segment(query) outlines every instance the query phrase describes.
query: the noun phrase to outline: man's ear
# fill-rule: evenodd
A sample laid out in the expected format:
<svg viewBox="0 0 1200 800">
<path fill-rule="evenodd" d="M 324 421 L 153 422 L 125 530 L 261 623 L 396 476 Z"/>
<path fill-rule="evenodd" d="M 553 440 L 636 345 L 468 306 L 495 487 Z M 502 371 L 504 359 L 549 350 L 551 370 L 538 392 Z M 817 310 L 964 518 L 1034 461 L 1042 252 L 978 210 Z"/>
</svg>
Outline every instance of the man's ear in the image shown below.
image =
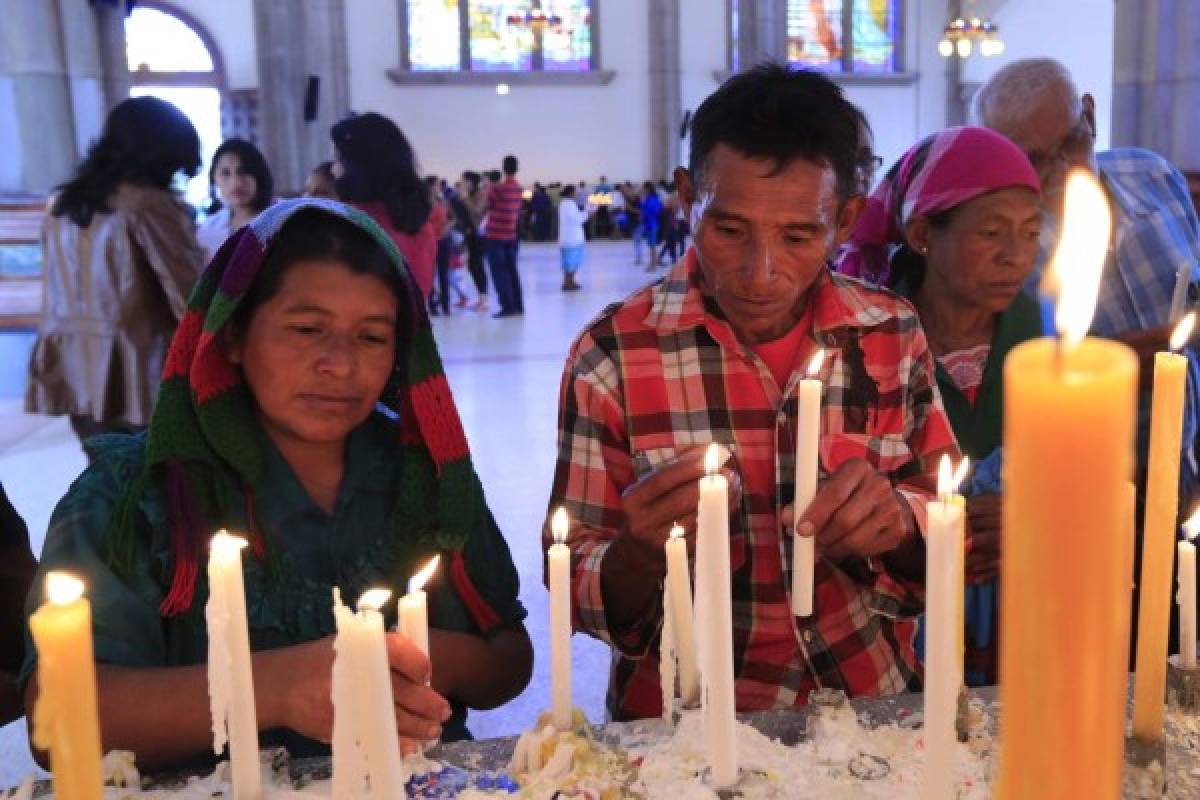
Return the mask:
<svg viewBox="0 0 1200 800">
<path fill-rule="evenodd" d="M 860 215 L 865 209 L 868 199 L 865 195 L 855 194 L 849 197 L 842 205 L 838 221 L 835 245 L 835 249 L 843 244 L 849 237 Z"/>
<path fill-rule="evenodd" d="M 1089 125 L 1091 132 L 1092 138 L 1095 139 L 1097 134 L 1097 129 L 1095 103 L 1094 97 L 1089 93 L 1084 93 L 1081 99 L 1083 110 L 1083 114 Z"/>
<path fill-rule="evenodd" d="M 695 187 L 690 172 L 684 167 L 680 166 L 675 168 L 673 175 L 680 204 L 686 219 L 690 220 L 692 207 L 695 197 Z"/>
</svg>

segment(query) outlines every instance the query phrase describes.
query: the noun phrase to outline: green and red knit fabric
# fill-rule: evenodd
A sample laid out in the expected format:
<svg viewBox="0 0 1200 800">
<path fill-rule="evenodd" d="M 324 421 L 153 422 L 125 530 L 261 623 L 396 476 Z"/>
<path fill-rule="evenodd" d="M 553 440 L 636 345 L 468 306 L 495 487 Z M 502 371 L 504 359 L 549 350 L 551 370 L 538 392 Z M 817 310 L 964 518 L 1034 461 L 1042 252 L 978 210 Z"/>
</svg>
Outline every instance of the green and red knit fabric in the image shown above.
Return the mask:
<svg viewBox="0 0 1200 800">
<path fill-rule="evenodd" d="M 338 216 L 365 230 L 389 254 L 407 287 L 409 329 L 397 332 L 397 364 L 381 402 L 399 418 L 398 431 L 403 446 L 421 451 L 422 458 L 408 459 L 415 466 L 432 461 L 437 496 L 430 515 L 431 499 L 422 492 L 399 490 L 390 520 L 380 523 L 394 526 L 396 536 L 409 538 L 414 549 L 443 551 L 448 557 L 451 580 L 478 627 L 486 633 L 500 621 L 475 587 L 470 572 L 481 567 L 465 564 L 461 550 L 470 533 L 484 523 L 487 514 L 482 488 L 471 462 L 468 445 L 442 366 L 421 295 L 392 239 L 367 214 L 335 201 L 308 198 L 278 202 L 230 237 L 218 252 L 197 285 L 168 350 L 159 396 L 147 435 L 145 469 L 118 504 L 108 529 L 109 560 L 118 571 L 128 566 L 132 549 L 138 546 L 137 503 L 151 482 L 164 486 L 168 498 L 173 563 L 171 587 L 159 610 L 165 616 L 180 615 L 193 607 L 196 584 L 211 535 L 216 529 L 232 523 L 244 525 L 258 558 L 270 559 L 273 550 L 287 543 L 270 541 L 254 523 L 254 498 L 263 477 L 263 463 L 254 398 L 229 354 L 226 330 L 261 269 L 273 241 L 290 218 L 299 212 L 316 210 Z M 421 486 L 421 481 L 403 481 L 405 487 Z"/>
</svg>

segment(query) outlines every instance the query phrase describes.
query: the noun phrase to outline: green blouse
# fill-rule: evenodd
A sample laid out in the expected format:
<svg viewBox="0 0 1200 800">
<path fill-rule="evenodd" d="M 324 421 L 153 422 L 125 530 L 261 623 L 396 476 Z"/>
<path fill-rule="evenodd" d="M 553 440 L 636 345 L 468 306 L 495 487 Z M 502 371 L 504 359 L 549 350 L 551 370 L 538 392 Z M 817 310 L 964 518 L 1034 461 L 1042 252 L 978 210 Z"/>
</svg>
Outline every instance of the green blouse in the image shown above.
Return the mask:
<svg viewBox="0 0 1200 800">
<path fill-rule="evenodd" d="M 388 585 L 399 598 L 407 578 L 433 554 L 413 551 L 390 534 L 394 491 L 406 469 L 433 474 L 432 462 L 421 463 L 398 444 L 391 422 L 376 414 L 348 437 L 345 471 L 332 515 L 313 503 L 294 472 L 265 434 L 259 434 L 265 459 L 265 488 L 255 502 L 258 523 L 280 558 L 270 569 L 252 555 L 243 559 L 251 648 L 257 651 L 319 639 L 336 631 L 332 610 L 332 587 L 339 586 L 344 598 L 357 598 L 365 588 Z M 171 567 L 165 491 L 150 489 L 139 506 L 148 546 L 140 551 L 131 574 L 119 577 L 104 560 L 104 532 L 113 507 L 142 468 L 145 435 L 109 436 L 96 440 L 98 459 L 72 485 L 52 516 L 37 579 L 26 605 L 29 614 L 40 604 L 42 579 L 48 570 L 69 570 L 85 579 L 92 606 L 96 661 L 139 668 L 204 664 L 208 655 L 203 611 L 208 591 L 200 580 L 192 610 L 180 617 L 162 618 L 158 609 L 170 586 Z M 488 565 L 478 591 L 506 625 L 521 623 L 526 613 L 518 598 L 518 576 L 508 547 L 489 512 L 484 528 L 469 537 L 462 553 L 467 563 Z M 430 627 L 460 632 L 480 633 L 443 569 L 428 584 Z M 297 756 L 328 753 L 328 747 L 288 731 L 271 731 L 260 736 L 264 746 L 285 745 Z M 454 714 L 444 727 L 444 740 L 468 738 L 465 706 L 452 702 Z M 36 667 L 36 654 L 29 639 L 21 679 L 23 685 Z M 386 621 L 390 628 L 395 623 L 395 603 L 388 603 Z"/>
</svg>

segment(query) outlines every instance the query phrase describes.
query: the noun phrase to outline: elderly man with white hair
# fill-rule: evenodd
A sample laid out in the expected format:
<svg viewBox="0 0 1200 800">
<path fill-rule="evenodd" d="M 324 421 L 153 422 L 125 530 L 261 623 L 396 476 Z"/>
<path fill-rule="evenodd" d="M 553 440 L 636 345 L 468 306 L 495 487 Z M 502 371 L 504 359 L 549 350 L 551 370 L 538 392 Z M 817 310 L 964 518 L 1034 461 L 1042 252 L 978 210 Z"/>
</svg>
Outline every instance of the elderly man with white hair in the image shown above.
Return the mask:
<svg viewBox="0 0 1200 800">
<path fill-rule="evenodd" d="M 1138 433 L 1138 486 L 1144 491 L 1150 398 L 1149 392 L 1154 353 L 1168 349 L 1168 339 L 1184 300 L 1196 300 L 1196 283 L 1200 278 L 1200 228 L 1184 176 L 1163 157 L 1142 148 L 1121 148 L 1095 153 L 1096 107 L 1091 94 L 1080 95 L 1067 69 L 1056 60 L 1042 58 L 1014 61 L 1001 69 L 978 91 L 972 106 L 972 121 L 1003 133 L 1024 150 L 1042 180 L 1044 212 L 1042 253 L 1029 286 L 1036 289 L 1051 245 L 1057 237 L 1067 172 L 1077 166 L 1097 174 L 1108 196 L 1114 219 L 1113 236 L 1092 331 L 1096 335 L 1124 341 L 1138 351 L 1142 378 Z M 1196 439 L 1198 381 L 1200 370 L 1196 350 L 1189 346 L 1189 380 L 1182 455 L 1182 499 L 1186 505 L 1196 486 L 1197 468 L 1193 447 Z"/>
</svg>

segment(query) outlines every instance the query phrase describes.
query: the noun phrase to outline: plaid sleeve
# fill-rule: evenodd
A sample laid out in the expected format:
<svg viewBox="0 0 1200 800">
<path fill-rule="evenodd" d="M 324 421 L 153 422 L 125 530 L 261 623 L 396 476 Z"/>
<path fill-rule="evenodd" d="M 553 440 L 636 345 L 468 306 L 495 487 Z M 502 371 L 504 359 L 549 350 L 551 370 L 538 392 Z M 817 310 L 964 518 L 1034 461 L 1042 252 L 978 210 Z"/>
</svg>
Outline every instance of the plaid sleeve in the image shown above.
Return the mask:
<svg viewBox="0 0 1200 800">
<path fill-rule="evenodd" d="M 908 339 L 911 344 L 910 365 L 906 395 L 907 401 L 905 434 L 913 459 L 897 477 L 896 488 L 911 508 L 918 531 L 924 534 L 926 523 L 926 504 L 935 496 L 938 465 L 942 456 L 947 453 L 956 463 L 961 456 L 937 387 L 933 358 L 923 331 L 917 324 Z M 869 563 L 875 578 L 875 609 L 894 616 L 916 616 L 924 612 L 924 581 L 915 581 L 890 573 L 878 559 L 871 559 Z"/>
<path fill-rule="evenodd" d="M 616 364 L 591 335 L 585 334 L 573 349 L 565 369 L 560 392 L 558 446 L 558 457 L 550 502 L 550 512 L 561 506 L 566 509 L 572 522 L 567 541 L 571 554 L 573 582 L 572 601 L 574 627 L 611 645 L 630 657 L 645 655 L 660 622 L 660 604 L 653 602 L 630 630 L 614 630 L 608 626 L 602 587 L 601 567 L 605 555 L 624 524 L 624 513 L 620 503 L 621 491 L 635 479 L 627 442 Z M 543 545 L 551 544 L 549 524 L 543 528 Z"/>
</svg>

